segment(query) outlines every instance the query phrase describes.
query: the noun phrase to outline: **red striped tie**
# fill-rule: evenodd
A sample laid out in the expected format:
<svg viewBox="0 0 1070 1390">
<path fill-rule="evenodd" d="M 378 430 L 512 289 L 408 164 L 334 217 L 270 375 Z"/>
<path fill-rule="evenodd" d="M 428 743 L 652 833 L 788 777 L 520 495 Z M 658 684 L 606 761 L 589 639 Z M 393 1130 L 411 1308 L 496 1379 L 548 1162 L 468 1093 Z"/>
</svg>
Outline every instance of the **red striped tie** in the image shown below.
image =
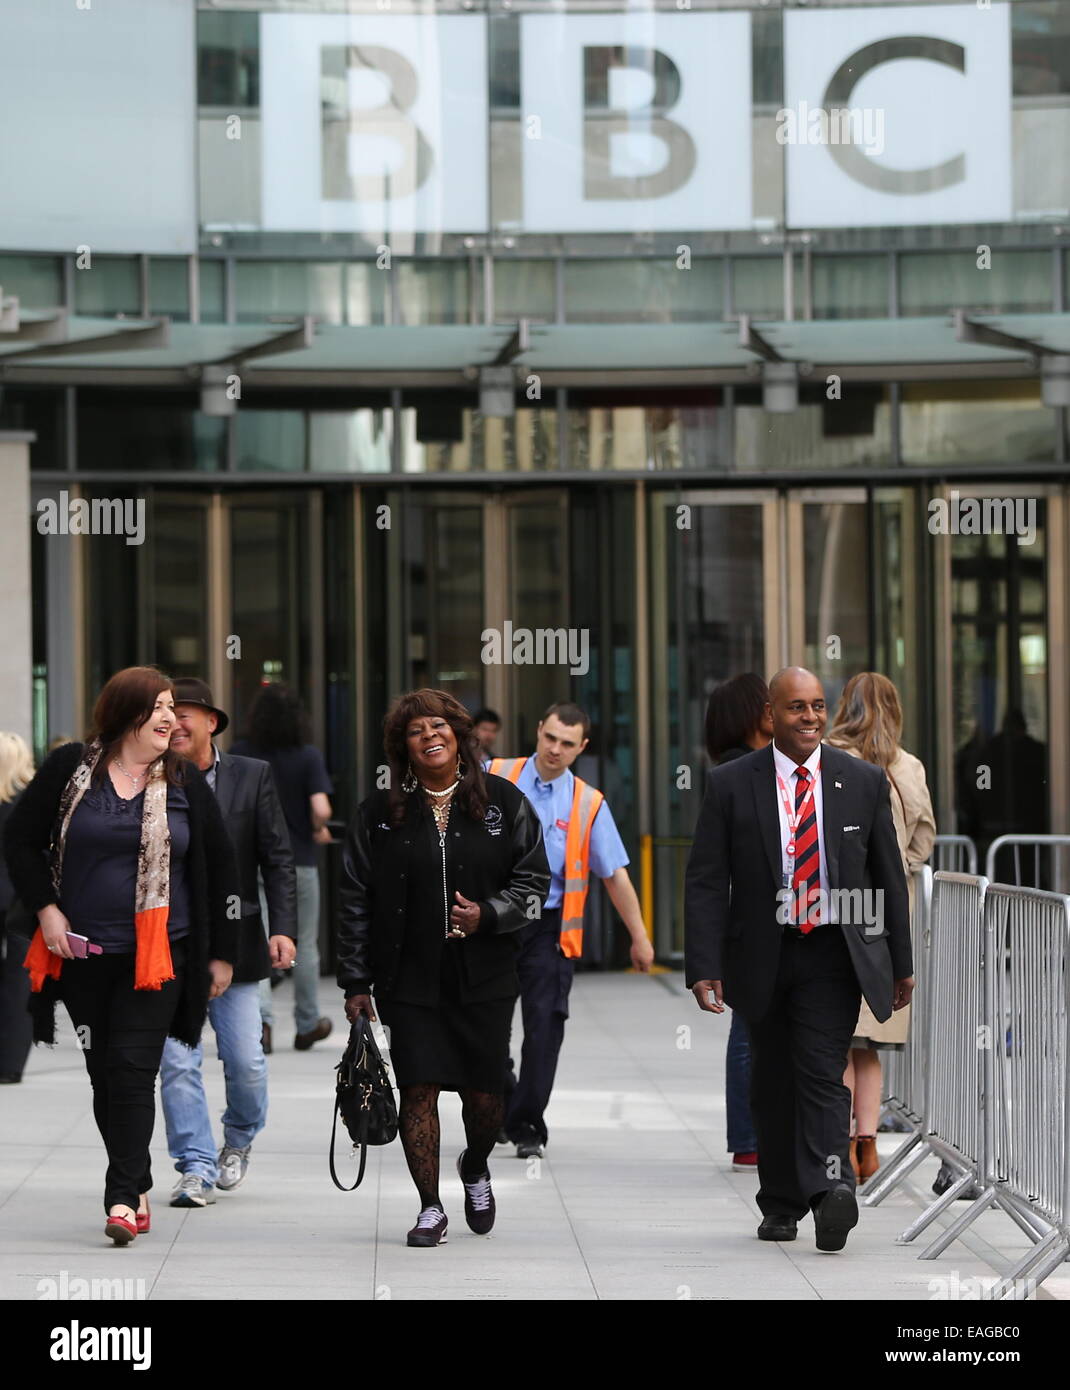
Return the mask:
<svg viewBox="0 0 1070 1390">
<path fill-rule="evenodd" d="M 797 925 L 802 934 L 807 934 L 819 921 L 819 910 L 810 906 L 818 901 L 820 890 L 820 855 L 815 801 L 811 799 L 804 820 L 795 827 L 795 866 L 792 883 L 794 904 L 806 906 Z M 796 768 L 795 815 L 800 814 L 811 783 L 811 775 L 805 767 Z"/>
</svg>

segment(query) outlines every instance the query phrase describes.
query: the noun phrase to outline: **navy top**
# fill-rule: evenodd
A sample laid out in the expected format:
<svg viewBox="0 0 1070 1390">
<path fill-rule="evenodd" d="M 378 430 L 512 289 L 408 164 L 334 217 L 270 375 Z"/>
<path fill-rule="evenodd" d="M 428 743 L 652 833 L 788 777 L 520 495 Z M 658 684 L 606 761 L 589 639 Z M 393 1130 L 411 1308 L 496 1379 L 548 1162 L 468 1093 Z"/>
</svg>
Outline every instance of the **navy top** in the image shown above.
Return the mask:
<svg viewBox="0 0 1070 1390">
<path fill-rule="evenodd" d="M 74 931 L 101 945 L 105 953 L 133 952 L 137 947 L 134 917 L 144 791 L 126 801 L 118 795 L 108 774 L 100 784 L 87 788 L 70 820 L 63 858 L 60 907 Z M 187 935 L 190 925 L 186 861 L 190 840 L 188 802 L 184 788 L 167 786 L 167 816 L 171 843 L 168 933 L 171 940 Z"/>
<path fill-rule="evenodd" d="M 321 752 L 312 744 L 269 749 L 258 748 L 247 738 L 234 743 L 230 750 L 233 754 L 263 760 L 271 766 L 284 816 L 289 830 L 294 862 L 300 866 L 314 866 L 316 862 L 315 846 L 311 816 L 310 797 L 317 793 L 332 794 L 332 785 Z"/>
</svg>

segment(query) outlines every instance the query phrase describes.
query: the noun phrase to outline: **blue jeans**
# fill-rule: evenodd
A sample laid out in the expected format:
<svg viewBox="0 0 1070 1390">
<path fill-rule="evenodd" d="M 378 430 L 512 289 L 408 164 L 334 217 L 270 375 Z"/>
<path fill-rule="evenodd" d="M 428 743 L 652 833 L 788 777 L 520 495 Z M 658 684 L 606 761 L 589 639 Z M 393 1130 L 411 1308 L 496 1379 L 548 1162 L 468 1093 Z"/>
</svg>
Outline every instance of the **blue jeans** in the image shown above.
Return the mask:
<svg viewBox="0 0 1070 1390">
<path fill-rule="evenodd" d="M 267 1114 L 267 1066 L 261 1045 L 261 1026 L 257 983 L 238 983 L 208 1004 L 208 1016 L 216 1035 L 218 1057 L 223 1061 L 227 1104 L 222 1117 L 224 1146 L 246 1148 L 265 1125 Z M 203 1043 L 192 1049 L 168 1037 L 161 1062 L 161 1093 L 170 1154 L 180 1174 L 194 1173 L 213 1185 L 218 1177 L 217 1154 L 202 1074 Z"/>
<path fill-rule="evenodd" d="M 318 996 L 320 968 L 319 937 L 320 897 L 319 871 L 317 866 L 296 865 L 296 882 L 298 938 L 296 948 L 296 961 L 293 969 L 295 1029 L 298 1034 L 312 1032 L 321 1017 Z M 259 986 L 260 1016 L 264 1023 L 273 1024 L 274 1018 L 270 980 L 263 980 Z M 266 904 L 262 894 L 262 913 L 264 920 L 268 920 Z"/>
<path fill-rule="evenodd" d="M 752 1153 L 757 1151 L 757 1141 L 751 1116 L 750 1097 L 750 1075 L 751 1071 L 749 1038 L 745 1021 L 739 1013 L 733 1011 L 726 1054 L 726 1082 L 727 1148 L 730 1153 Z"/>
</svg>

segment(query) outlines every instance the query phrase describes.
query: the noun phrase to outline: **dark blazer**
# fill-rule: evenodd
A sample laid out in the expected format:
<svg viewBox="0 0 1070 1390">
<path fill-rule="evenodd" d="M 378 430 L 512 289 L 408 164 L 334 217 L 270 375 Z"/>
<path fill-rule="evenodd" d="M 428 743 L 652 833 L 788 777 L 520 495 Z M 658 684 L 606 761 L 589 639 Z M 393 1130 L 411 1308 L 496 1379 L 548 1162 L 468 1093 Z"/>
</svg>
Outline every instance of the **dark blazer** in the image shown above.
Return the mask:
<svg viewBox="0 0 1070 1390">
<path fill-rule="evenodd" d="M 540 824 L 535 811 L 519 789 L 505 779 L 487 773 L 488 816 L 482 824 L 463 814 L 454 817 L 450 832 L 456 836 L 456 888 L 481 907 L 480 926 L 463 942 L 455 943 L 461 949 L 463 1002 L 475 1002 L 514 996 L 519 991 L 516 964 L 519 931 L 532 917 L 533 904 L 540 908 L 550 889 L 550 875 Z M 406 925 L 406 900 L 414 838 L 421 828 L 421 808 L 412 797 L 405 821 L 395 829 L 388 828 L 388 794 L 381 790 L 362 802 L 344 841 L 338 932 L 338 982 L 347 996 L 371 993 L 388 999 L 398 970 Z"/>
<path fill-rule="evenodd" d="M 238 869 L 220 809 L 201 772 L 191 762 L 185 766 L 185 788 L 189 809 L 190 840 L 186 865 L 190 913 L 187 963 L 178 1004 L 169 1034 L 193 1047 L 198 1042 L 206 1015 L 210 982 L 209 960 L 236 963 L 240 920 L 232 910 L 240 899 Z M 8 868 L 15 892 L 32 918 L 43 907 L 56 902 L 50 875 L 50 854 L 61 795 L 82 756 L 83 744 L 71 743 L 59 747 L 45 760 L 7 819 L 3 841 Z M 54 1011 L 58 996 L 56 981 L 47 978 L 41 991 L 31 996 L 35 1042 L 55 1042 Z"/>
<path fill-rule="evenodd" d="M 235 850 L 241 882 L 242 915 L 237 962 L 234 969 L 234 983 L 247 983 L 266 978 L 270 972 L 269 956 L 259 897 L 257 871 L 263 874 L 271 934 L 297 938 L 296 909 L 296 878 L 289 834 L 269 763 L 256 759 L 221 752 L 215 779 L 215 795 Z"/>
<path fill-rule="evenodd" d="M 726 1001 L 748 1019 L 760 1020 L 767 1011 L 775 983 L 784 926 L 777 918 L 782 880 L 782 850 L 772 745 L 711 770 L 696 830 L 685 879 L 685 967 L 688 986 L 705 979 L 722 979 Z M 892 1014 L 893 981 L 912 975 L 908 893 L 890 808 L 889 782 L 883 770 L 826 744 L 821 749 L 822 818 L 829 889 L 882 889 L 877 923 L 868 923 L 844 902 L 839 924 L 818 928 L 843 931 L 862 993 L 880 1022 Z"/>
</svg>

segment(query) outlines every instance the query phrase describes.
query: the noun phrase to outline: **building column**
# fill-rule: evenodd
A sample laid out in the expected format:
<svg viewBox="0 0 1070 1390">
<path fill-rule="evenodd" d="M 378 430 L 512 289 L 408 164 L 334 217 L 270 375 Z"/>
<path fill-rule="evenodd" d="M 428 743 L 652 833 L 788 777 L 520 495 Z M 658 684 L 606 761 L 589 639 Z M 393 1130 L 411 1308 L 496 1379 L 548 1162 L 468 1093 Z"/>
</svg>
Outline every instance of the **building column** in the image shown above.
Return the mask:
<svg viewBox="0 0 1070 1390">
<path fill-rule="evenodd" d="M 26 432 L 0 432 L 0 495 L 5 500 L 0 515 L 0 631 L 4 635 L 0 647 L 0 707 L 3 729 L 20 735 L 32 748 L 32 647 L 30 446 L 36 435 Z"/>
</svg>

